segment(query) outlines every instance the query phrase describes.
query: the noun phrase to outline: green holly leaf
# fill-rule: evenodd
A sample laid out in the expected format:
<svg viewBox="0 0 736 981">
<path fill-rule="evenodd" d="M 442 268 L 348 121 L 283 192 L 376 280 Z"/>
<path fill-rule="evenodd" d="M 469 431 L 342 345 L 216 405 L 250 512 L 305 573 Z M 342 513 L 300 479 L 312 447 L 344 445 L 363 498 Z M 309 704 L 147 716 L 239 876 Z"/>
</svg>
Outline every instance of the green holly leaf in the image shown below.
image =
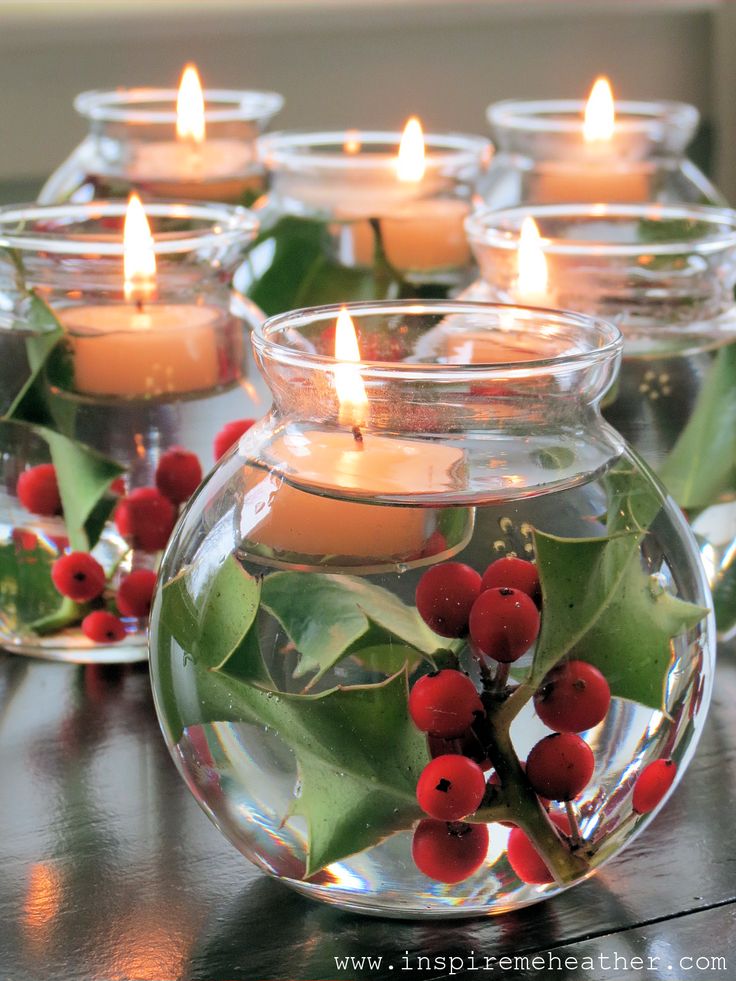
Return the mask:
<svg viewBox="0 0 736 981">
<path fill-rule="evenodd" d="M 335 259 L 333 235 L 324 220 L 287 215 L 270 224 L 266 219 L 265 226 L 249 248 L 247 259 L 236 275 L 236 287 L 269 315 L 300 307 L 353 301 L 398 297 L 401 292 L 402 281 L 377 257 L 372 268 L 346 266 Z"/>
<path fill-rule="evenodd" d="M 32 289 L 27 295 L 24 322 L 29 334 L 25 342 L 26 355 L 31 372 L 6 412 L 10 418 L 18 414 L 20 407 L 33 388 L 51 353 L 56 347 L 63 336 L 63 330 L 48 304 Z"/>
<path fill-rule="evenodd" d="M 563 657 L 567 655 L 587 661 L 600 669 L 607 679 L 613 695 L 634 701 L 657 710 L 663 710 L 666 676 L 672 660 L 671 639 L 698 623 L 707 613 L 705 609 L 677 598 L 662 589 L 642 568 L 639 551 L 640 535 L 623 534 L 608 538 L 586 539 L 565 539 L 537 532 L 534 537 L 544 604 L 543 623 L 532 666 L 532 682 L 537 683 Z"/>
<path fill-rule="evenodd" d="M 380 647 L 382 658 L 395 654 L 397 660 L 416 660 L 423 656 L 429 658 L 440 648 L 439 637 L 425 625 L 415 608 L 407 606 L 389 591 L 356 577 L 288 572 L 278 572 L 268 576 L 263 583 L 262 604 L 279 622 L 301 655 L 295 677 L 314 673 L 309 686 L 314 684 L 342 658 L 352 653 L 374 651 Z"/>
<path fill-rule="evenodd" d="M 652 473 L 648 467 L 641 459 L 637 459 L 636 464 L 630 459 L 622 459 L 607 473 L 604 479 L 608 498 L 608 511 L 606 525 L 609 536 L 624 532 L 644 534 L 662 507 L 663 499 Z"/>
<path fill-rule="evenodd" d="M 261 658 L 255 628 L 261 590 L 261 580 L 250 575 L 231 554 L 225 560 L 215 576 L 207 579 L 203 589 L 199 587 L 196 566 L 187 566 L 163 587 L 161 617 L 168 631 L 189 657 L 206 669 L 227 669 L 230 674 L 244 680 L 269 683 L 270 679 Z"/>
<path fill-rule="evenodd" d="M 296 759 L 301 790 L 290 813 L 306 818 L 308 829 L 307 879 L 326 866 L 378 843 L 385 836 L 409 827 L 422 815 L 416 801 L 416 783 L 429 758 L 426 739 L 411 722 L 407 710 L 408 688 L 405 671 L 379 684 L 332 689 L 317 695 L 286 694 L 252 686 L 219 671 L 214 673 L 226 688 L 237 719 L 267 726 L 290 747 Z M 218 701 L 223 705 L 227 699 L 220 694 Z"/>
<path fill-rule="evenodd" d="M 716 502 L 724 492 L 736 487 L 736 343 L 720 349 L 706 380 L 702 386 L 691 417 L 661 469 L 660 477 L 681 507 L 699 509 L 704 508 Z"/>
</svg>

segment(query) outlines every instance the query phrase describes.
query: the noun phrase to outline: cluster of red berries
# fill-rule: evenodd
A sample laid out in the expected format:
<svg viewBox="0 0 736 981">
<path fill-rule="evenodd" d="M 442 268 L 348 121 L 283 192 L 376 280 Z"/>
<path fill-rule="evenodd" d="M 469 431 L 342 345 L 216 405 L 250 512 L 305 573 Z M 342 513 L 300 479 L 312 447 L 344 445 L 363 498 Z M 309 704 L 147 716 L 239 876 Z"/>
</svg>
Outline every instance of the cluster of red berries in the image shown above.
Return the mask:
<svg viewBox="0 0 736 981">
<path fill-rule="evenodd" d="M 494 561 L 482 576 L 468 565 L 455 562 L 440 563 L 424 573 L 416 589 L 416 604 L 419 614 L 432 630 L 444 637 L 457 638 L 469 634 L 471 647 L 477 655 L 503 663 L 514 662 L 528 650 L 537 638 L 540 627 L 540 586 L 536 565 L 511 556 Z"/>
<path fill-rule="evenodd" d="M 458 670 L 446 669 L 419 678 L 410 691 L 408 709 L 415 726 L 427 734 L 432 759 L 421 774 L 417 787 L 417 801 L 427 816 L 415 829 L 412 852 L 416 866 L 426 875 L 441 882 L 456 883 L 475 873 L 484 861 L 488 846 L 488 827 L 469 820 L 482 804 L 488 787 L 502 784 L 490 761 L 482 737 L 485 712 L 483 701 L 470 678 Z M 504 664 L 517 660 L 531 647 L 540 630 L 541 590 L 535 564 L 509 556 L 491 563 L 482 577 L 467 565 L 451 562 L 435 566 L 423 575 L 416 590 L 416 606 L 424 621 L 438 634 L 454 638 L 468 636 L 471 649 L 476 656 Z M 604 675 L 594 666 L 581 660 L 571 660 L 553 667 L 533 697 L 538 718 L 554 732 L 536 743 L 523 766 L 529 786 L 549 813 L 552 801 L 568 804 L 578 797 L 592 779 L 595 763 L 592 751 L 580 734 L 600 724 L 608 712 L 612 695 Z M 520 880 L 529 884 L 547 884 L 554 878 L 525 832 L 510 822 L 500 822 L 510 827 L 506 858 Z M 663 799 L 674 779 L 677 767 L 672 760 L 657 760 L 641 773 L 634 788 L 633 809 L 636 814 L 648 813 Z M 568 813 L 551 812 L 550 819 L 563 837 L 575 834 Z"/>
</svg>

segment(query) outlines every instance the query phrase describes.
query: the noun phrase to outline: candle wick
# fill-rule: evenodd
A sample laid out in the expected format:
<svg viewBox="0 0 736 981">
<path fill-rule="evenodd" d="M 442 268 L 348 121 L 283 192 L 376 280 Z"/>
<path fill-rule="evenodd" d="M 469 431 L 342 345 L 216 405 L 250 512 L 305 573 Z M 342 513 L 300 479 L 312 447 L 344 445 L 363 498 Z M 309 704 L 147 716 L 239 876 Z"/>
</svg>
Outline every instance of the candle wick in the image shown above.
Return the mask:
<svg viewBox="0 0 736 981">
<path fill-rule="evenodd" d="M 354 440 L 360 449 L 363 449 L 363 436 L 359 426 L 352 426 L 352 432 Z"/>
<path fill-rule="evenodd" d="M 142 314 L 144 313 L 144 305 L 143 301 L 140 297 L 135 300 L 136 309 L 137 313 Z"/>
</svg>

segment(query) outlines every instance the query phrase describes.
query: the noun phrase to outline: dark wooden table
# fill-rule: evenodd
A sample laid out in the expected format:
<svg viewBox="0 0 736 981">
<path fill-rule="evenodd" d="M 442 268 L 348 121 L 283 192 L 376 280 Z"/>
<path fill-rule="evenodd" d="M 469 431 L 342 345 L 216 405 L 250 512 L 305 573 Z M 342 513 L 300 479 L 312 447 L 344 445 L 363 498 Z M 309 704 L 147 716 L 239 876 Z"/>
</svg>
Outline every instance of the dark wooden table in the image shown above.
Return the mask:
<svg viewBox="0 0 736 981">
<path fill-rule="evenodd" d="M 220 835 L 199 810 L 172 764 L 155 720 L 146 667 L 120 669 L 65 666 L 0 654 L 0 981 L 60 981 L 170 979 L 237 981 L 340 979 L 546 978 L 603 979 L 736 979 L 736 657 L 722 656 L 709 723 L 695 760 L 675 796 L 655 824 L 597 878 L 553 900 L 510 916 L 445 923 L 370 919 L 347 914 L 300 897 L 253 869 Z M 369 956 L 383 959 L 378 968 L 340 967 L 335 958 Z M 529 954 L 529 965 L 500 962 L 491 972 L 485 957 L 517 957 Z M 532 952 L 544 952 L 546 968 L 535 970 Z M 480 968 L 472 972 L 471 950 Z M 653 971 L 648 958 L 659 959 Z"/>
</svg>

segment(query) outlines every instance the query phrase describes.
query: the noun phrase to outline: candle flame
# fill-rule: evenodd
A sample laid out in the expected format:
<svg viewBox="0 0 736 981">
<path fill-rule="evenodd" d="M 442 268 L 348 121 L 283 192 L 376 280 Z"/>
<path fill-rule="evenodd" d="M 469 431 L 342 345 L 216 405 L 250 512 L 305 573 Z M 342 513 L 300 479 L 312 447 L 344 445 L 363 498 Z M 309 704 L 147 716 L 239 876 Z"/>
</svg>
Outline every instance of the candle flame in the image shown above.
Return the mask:
<svg viewBox="0 0 736 981">
<path fill-rule="evenodd" d="M 547 293 L 548 283 L 548 271 L 547 260 L 542 247 L 542 240 L 536 223 L 530 215 L 523 220 L 520 232 L 517 253 L 517 274 L 516 291 L 518 300 L 529 303 L 544 302 Z"/>
<path fill-rule="evenodd" d="M 187 139 L 198 144 L 203 142 L 205 137 L 205 112 L 204 97 L 200 79 L 196 66 L 188 63 L 182 74 L 177 97 L 177 137 L 181 140 Z"/>
<path fill-rule="evenodd" d="M 591 90 L 585 109 L 583 132 L 585 142 L 606 142 L 612 139 L 615 126 L 615 113 L 613 96 L 610 81 L 604 76 L 597 78 Z"/>
<path fill-rule="evenodd" d="M 335 358 L 339 362 L 334 368 L 335 386 L 339 403 L 339 420 L 341 425 L 359 427 L 365 424 L 368 400 L 365 388 L 358 365 L 361 359 L 355 328 L 347 309 L 343 306 L 337 318 L 335 338 Z"/>
<path fill-rule="evenodd" d="M 396 164 L 398 181 L 410 183 L 418 183 L 424 176 L 426 166 L 425 157 L 425 146 L 421 123 L 417 117 L 411 117 L 406 124 L 401 139 Z"/>
<path fill-rule="evenodd" d="M 131 193 L 125 217 L 123 239 L 124 285 L 125 298 L 129 301 L 143 302 L 154 294 L 156 285 L 156 262 L 154 242 L 146 215 L 140 199 L 136 193 Z"/>
<path fill-rule="evenodd" d="M 344 152 L 349 155 L 353 155 L 358 154 L 361 150 L 360 132 L 357 130 L 349 130 L 345 132 L 345 138 L 343 146 Z"/>
</svg>

